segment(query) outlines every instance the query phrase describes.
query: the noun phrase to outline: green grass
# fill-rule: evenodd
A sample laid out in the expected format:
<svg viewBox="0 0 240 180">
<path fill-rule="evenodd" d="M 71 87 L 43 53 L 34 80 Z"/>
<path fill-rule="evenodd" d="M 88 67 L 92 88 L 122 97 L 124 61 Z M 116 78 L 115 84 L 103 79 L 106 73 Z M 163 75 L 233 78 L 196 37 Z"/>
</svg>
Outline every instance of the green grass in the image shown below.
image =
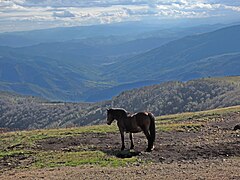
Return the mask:
<svg viewBox="0 0 240 180">
<path fill-rule="evenodd" d="M 205 111 L 193 112 L 189 112 L 177 114 L 160 116 L 156 118 L 157 122 L 157 123 L 162 122 L 162 123 L 164 122 L 168 123 L 172 121 L 176 122 L 179 121 L 194 120 L 192 121 L 202 120 L 206 121 L 210 120 L 214 118 L 218 118 L 224 114 L 230 113 L 233 112 L 240 112 L 240 106 L 234 106 L 232 107 L 222 108 L 210 110 Z"/>
<path fill-rule="evenodd" d="M 110 166 L 112 167 L 127 166 L 141 161 L 138 156 L 130 158 L 118 158 L 112 153 L 107 153 L 95 150 L 96 148 L 89 141 L 89 144 L 84 144 L 84 149 L 79 146 L 74 149 L 74 152 L 67 152 L 60 149 L 56 151 L 44 150 L 39 149 L 37 145 L 37 141 L 53 137 L 60 138 L 65 138 L 69 136 L 79 136 L 83 133 L 99 133 L 99 135 L 114 132 L 119 133 L 116 123 L 110 126 L 106 125 L 99 125 L 71 128 L 53 129 L 49 129 L 26 131 L 7 132 L 7 133 L 0 134 L 0 159 L 7 157 L 15 157 L 23 154 L 26 157 L 33 156 L 34 162 L 28 167 L 41 168 L 46 167 L 73 166 L 89 165 L 100 166 Z M 213 110 L 178 114 L 162 116 L 156 118 L 156 127 L 158 131 L 171 131 L 175 130 L 180 131 L 198 131 L 205 123 L 222 117 L 222 115 L 233 112 L 240 112 L 240 106 L 234 106 L 236 107 L 222 108 Z"/>
<path fill-rule="evenodd" d="M 0 151 L 5 147 L 14 146 L 20 144 L 31 147 L 32 146 L 33 146 L 36 141 L 48 138 L 55 137 L 60 137 L 58 138 L 69 136 L 74 136 L 79 135 L 83 133 L 102 133 L 117 132 L 117 128 L 116 124 L 114 124 L 110 126 L 106 125 L 102 125 L 88 126 L 71 128 L 51 129 L 34 130 L 30 131 L 21 131 L 11 132 L 0 134 Z"/>
<path fill-rule="evenodd" d="M 0 134 L 0 159 L 9 156 L 13 157 L 19 155 L 34 156 L 35 162 L 30 166 L 33 167 L 40 168 L 47 167 L 70 166 L 86 165 L 107 166 L 117 167 L 120 166 L 125 166 L 132 163 L 139 161 L 135 157 L 123 159 L 118 158 L 112 155 L 109 155 L 103 152 L 94 150 L 90 151 L 82 150 L 83 148 L 78 148 L 76 152 L 53 151 L 44 151 L 40 149 L 36 148 L 36 142 L 45 139 L 54 137 L 58 138 L 62 138 L 70 136 L 77 136 L 83 133 L 100 133 L 99 135 L 103 133 L 117 132 L 117 128 L 116 124 L 110 125 L 112 126 L 104 125 L 89 126 L 74 128 L 48 129 L 27 131 L 23 131 L 11 132 Z M 84 148 L 88 149 L 88 147 Z"/>
<path fill-rule="evenodd" d="M 33 153 L 31 151 L 21 150 L 12 150 L 10 151 L 4 151 L 0 152 L 0 158 L 2 158 L 8 156 L 12 156 L 25 155 L 29 155 Z"/>
<path fill-rule="evenodd" d="M 160 116 L 156 118 L 156 124 L 157 130 L 162 131 L 169 131 L 176 130 L 181 131 L 185 130 L 189 131 L 192 130 L 196 131 L 199 130 L 204 123 L 213 120 L 220 118 L 225 114 L 235 112 L 240 112 L 240 106 L 234 106 L 232 107 L 222 108 L 204 111 L 196 112 L 189 112 L 178 114 Z"/>
<path fill-rule="evenodd" d="M 114 167 L 125 166 L 129 164 L 131 164 L 138 161 L 136 157 L 121 159 L 114 156 L 107 155 L 106 153 L 99 151 L 82 151 L 80 152 L 43 152 L 39 153 L 36 159 L 36 163 L 34 163 L 34 166 L 39 168 L 48 167 L 70 166 L 88 165 L 109 166 Z"/>
</svg>

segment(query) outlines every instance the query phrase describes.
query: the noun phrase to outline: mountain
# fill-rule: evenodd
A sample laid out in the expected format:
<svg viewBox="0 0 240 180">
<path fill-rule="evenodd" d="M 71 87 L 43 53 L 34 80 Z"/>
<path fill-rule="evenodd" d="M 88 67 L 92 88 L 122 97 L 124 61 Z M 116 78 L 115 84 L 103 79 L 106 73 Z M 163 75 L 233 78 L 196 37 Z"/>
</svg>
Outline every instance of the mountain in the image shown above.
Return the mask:
<svg viewBox="0 0 240 180">
<path fill-rule="evenodd" d="M 31 129 L 59 127 L 78 126 L 103 123 L 105 122 L 106 114 L 106 109 L 110 107 L 119 107 L 124 108 L 130 112 L 146 111 L 150 111 L 157 116 L 167 114 L 195 111 L 210 109 L 221 107 L 226 107 L 236 105 L 240 105 L 240 76 L 234 77 L 210 78 L 199 79 L 186 82 L 175 81 L 163 83 L 156 85 L 133 89 L 129 91 L 125 91 L 116 96 L 109 101 L 105 101 L 98 103 L 72 103 L 54 102 L 30 96 L 22 96 L 15 94 L 3 92 L 0 92 L 0 128 L 21 129 Z"/>
<path fill-rule="evenodd" d="M 87 26 L 67 27 L 63 27 L 47 29 L 27 31 L 16 32 L 12 32 L 0 33 L 0 46 L 18 47 L 22 47 L 36 45 L 40 43 L 63 42 L 68 41 L 83 40 L 86 42 L 94 38 L 94 43 L 104 42 L 113 43 L 113 44 L 120 43 L 137 40 L 138 39 L 159 38 L 176 39 L 188 35 L 199 33 L 209 32 L 227 25 L 222 24 L 207 25 L 203 25 L 196 27 L 180 27 L 176 28 L 164 27 L 154 24 L 146 24 L 135 22 L 129 23 L 122 23 L 99 25 Z"/>
<path fill-rule="evenodd" d="M 123 62 L 114 64 L 108 67 L 112 70 L 103 75 L 113 78 L 119 82 L 129 82 L 138 81 L 139 79 L 150 80 L 169 80 L 173 79 L 182 80 L 176 72 L 183 68 L 187 73 L 188 69 L 184 69 L 186 66 L 190 67 L 195 66 L 195 63 L 203 63 L 205 58 L 215 59 L 215 62 L 217 62 L 216 56 L 220 56 L 224 57 L 224 54 L 240 53 L 240 25 L 236 25 L 208 33 L 197 35 L 192 36 L 188 36 L 172 42 L 166 44 L 160 47 L 138 55 L 132 58 L 128 59 Z M 218 63 L 222 63 L 222 67 L 229 60 L 221 58 L 221 61 L 216 64 L 210 64 L 213 65 L 212 70 L 215 65 L 220 66 Z M 184 79 L 191 79 L 196 77 L 190 75 L 189 72 L 189 76 Z M 232 75 L 236 75 L 240 74 L 238 70 L 237 72 L 232 72 Z M 206 74 L 214 74 L 214 72 L 210 71 Z M 169 76 L 172 78 L 165 78 Z M 236 65 L 239 66 L 238 62 Z M 230 66 L 228 69 L 231 70 Z"/>
<path fill-rule="evenodd" d="M 63 42 L 67 41 L 76 40 L 90 39 L 94 38 L 98 39 L 98 38 L 102 39 L 110 37 L 115 37 L 115 41 L 124 42 L 131 40 L 139 39 L 142 33 L 145 33 L 155 31 L 161 29 L 158 25 L 144 24 L 136 22 L 129 23 L 125 23 L 107 24 L 87 26 L 62 27 L 47 29 L 34 30 L 30 31 L 9 32 L 1 33 L 0 36 L 0 46 L 21 47 L 35 45 L 40 43 Z"/>
<path fill-rule="evenodd" d="M 7 91 L 18 92 L 22 94 L 38 96 L 54 100 L 56 99 L 78 101 L 82 100 L 83 95 L 82 95 L 84 91 L 89 90 L 88 86 L 91 86 L 92 82 L 90 82 L 90 76 L 95 76 L 96 72 L 91 70 L 91 69 L 83 66 L 79 67 L 75 67 L 66 63 L 60 62 L 50 58 L 45 57 L 41 57 L 26 55 L 20 55 L 11 51 L 7 51 L 7 48 L 4 48 L 6 52 L 4 53 L 0 47 L 1 56 L 0 59 L 0 89 Z M 94 87 L 97 89 L 97 83 Z M 89 74 L 86 78 L 86 73 Z"/>
<path fill-rule="evenodd" d="M 114 86 L 117 82 L 108 81 L 104 81 L 104 77 L 101 77 L 101 71 L 105 71 L 105 65 L 114 61 L 120 61 L 127 57 L 132 56 L 138 52 L 142 52 L 164 43 L 164 40 L 157 38 L 156 39 L 136 40 L 121 44 L 113 45 L 106 45 L 102 44 L 98 45 L 87 44 L 81 41 L 75 42 L 70 41 L 66 42 L 44 43 L 37 45 L 22 48 L 0 47 L 0 89 L 16 92 L 23 94 L 30 95 L 39 96 L 53 100 L 72 101 L 86 101 L 90 95 L 93 101 L 97 100 L 92 98 L 98 91 Z"/>
<path fill-rule="evenodd" d="M 113 44 L 111 43 L 109 44 L 103 40 L 99 42 L 100 40 L 94 43 L 90 40 L 76 40 L 63 42 L 41 43 L 37 45 L 30 46 L 19 48 L 14 49 L 20 54 L 29 54 L 37 56 L 42 56 L 59 60 L 64 61 L 75 61 L 75 63 L 77 58 L 82 63 L 87 63 L 92 65 L 94 64 L 98 64 L 104 63 L 106 58 L 111 57 L 116 57 L 140 53 L 145 52 L 149 50 L 160 46 L 174 39 L 170 38 L 155 38 L 139 39 L 130 41 Z"/>
<path fill-rule="evenodd" d="M 208 77 L 229 76 L 234 75 L 238 75 L 240 74 L 239 70 L 240 66 L 240 53 L 231 53 L 227 54 L 224 54 L 213 56 L 199 60 L 198 62 L 190 63 L 186 65 L 181 68 L 179 68 L 172 73 L 168 73 L 168 76 L 165 78 L 173 79 L 175 75 L 176 76 L 177 76 L 182 80 L 188 80 L 193 78 Z"/>
<path fill-rule="evenodd" d="M 4 41 L 0 43 L 3 46 L 21 47 L 40 43 L 55 42 L 60 42 L 67 41 L 75 39 L 82 39 L 92 37 L 90 38 L 97 37 L 101 37 L 115 35 L 122 35 L 138 33 L 145 32 L 146 28 L 143 28 L 143 25 L 134 26 L 132 23 L 132 25 L 128 24 L 109 24 L 107 25 L 100 25 L 86 26 L 66 27 L 62 27 L 47 29 L 27 31 L 15 32 L 8 32 L 0 34 L 0 40 L 13 39 L 13 37 L 15 38 L 15 42 L 19 42 L 15 44 L 13 41 Z M 151 27 L 148 29 L 153 30 L 158 29 L 155 27 Z M 140 26 L 141 28 L 138 27 Z"/>
<path fill-rule="evenodd" d="M 166 30 L 153 32 L 151 31 L 145 34 L 138 35 L 122 40 L 124 36 L 107 36 L 106 40 L 103 36 L 94 38 L 78 39 L 69 40 L 61 42 L 44 42 L 39 44 L 17 48 L 12 47 L 0 46 L 0 89 L 6 91 L 16 92 L 21 94 L 39 96 L 52 100 L 73 101 L 86 101 L 95 102 L 110 99 L 125 90 L 172 80 L 179 80 L 184 81 L 202 77 L 240 75 L 240 63 L 239 59 L 240 49 L 240 26 L 236 25 L 211 32 L 184 37 L 176 40 L 174 34 L 182 35 L 205 31 L 208 28 L 200 27 L 198 31 L 194 28 L 179 29 L 167 32 Z M 57 30 L 51 30 L 37 31 L 37 33 L 45 32 L 47 38 L 50 34 L 47 33 Z M 80 30 L 76 27 L 73 34 L 77 33 Z M 168 37 L 171 33 L 174 37 Z M 30 32 L 36 35 L 35 32 Z"/>
</svg>

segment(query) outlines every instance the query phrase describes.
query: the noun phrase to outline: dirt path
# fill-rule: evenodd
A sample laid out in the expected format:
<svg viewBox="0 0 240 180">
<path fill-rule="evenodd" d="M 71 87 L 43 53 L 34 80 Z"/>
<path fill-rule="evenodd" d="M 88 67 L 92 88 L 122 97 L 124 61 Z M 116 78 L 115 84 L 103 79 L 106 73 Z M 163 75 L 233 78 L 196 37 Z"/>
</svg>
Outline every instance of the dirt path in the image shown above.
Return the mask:
<svg viewBox="0 0 240 180">
<path fill-rule="evenodd" d="M 104 179 L 127 179 L 125 180 L 134 179 L 177 179 L 181 180 L 190 179 L 202 180 L 207 179 L 225 180 L 233 179 L 240 180 L 240 159 L 234 159 L 230 158 L 222 161 L 220 160 L 203 160 L 192 163 L 187 162 L 183 163 L 176 163 L 176 162 L 168 164 L 166 163 L 158 164 L 144 165 L 136 167 L 116 168 L 112 168 L 106 167 L 102 168 L 90 167 L 65 167 L 50 169 L 45 169 L 26 171 L 15 171 L 4 173 L 0 178 L 8 180 L 25 179 L 46 179 L 53 180 L 58 179 L 60 180 L 69 179 L 73 180 L 78 179 L 97 179 L 95 180 Z"/>
<path fill-rule="evenodd" d="M 240 122 L 240 115 L 237 113 L 233 113 L 213 121 L 206 123 L 198 130 L 190 128 L 183 131 L 159 132 L 156 139 L 154 152 L 148 153 L 144 152 L 147 145 L 143 134 L 136 134 L 134 138 L 135 142 L 135 152 L 129 155 L 135 155 L 144 161 L 149 161 L 154 162 L 151 164 L 135 164 L 134 166 L 122 168 L 103 168 L 92 166 L 66 167 L 46 169 L 27 170 L 15 170 L 7 171 L 0 175 L 0 179 L 154 179 L 187 179 L 240 179 L 240 131 L 233 131 L 233 126 Z M 79 151 L 79 146 L 87 150 L 97 150 L 102 151 L 108 154 L 118 156 L 123 154 L 119 150 L 121 145 L 120 141 L 120 137 L 118 133 L 86 133 L 75 137 L 57 138 L 52 138 L 38 142 L 36 148 L 44 150 Z M 129 141 L 125 147 L 130 146 Z M 126 140 L 129 138 L 126 135 Z"/>
</svg>

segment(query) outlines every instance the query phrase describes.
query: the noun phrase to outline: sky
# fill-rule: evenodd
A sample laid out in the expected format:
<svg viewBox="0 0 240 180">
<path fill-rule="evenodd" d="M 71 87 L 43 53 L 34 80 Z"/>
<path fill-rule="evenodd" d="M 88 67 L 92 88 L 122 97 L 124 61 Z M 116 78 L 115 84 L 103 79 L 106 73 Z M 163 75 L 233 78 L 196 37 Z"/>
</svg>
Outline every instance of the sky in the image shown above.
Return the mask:
<svg viewBox="0 0 240 180">
<path fill-rule="evenodd" d="M 155 22 L 153 21 L 161 22 L 161 20 L 182 19 L 207 19 L 215 19 L 219 21 L 224 20 L 240 20 L 240 0 L 0 0 L 0 32 L 16 31 L 60 27 L 88 25 L 106 24 L 129 21 L 148 21 Z"/>
</svg>

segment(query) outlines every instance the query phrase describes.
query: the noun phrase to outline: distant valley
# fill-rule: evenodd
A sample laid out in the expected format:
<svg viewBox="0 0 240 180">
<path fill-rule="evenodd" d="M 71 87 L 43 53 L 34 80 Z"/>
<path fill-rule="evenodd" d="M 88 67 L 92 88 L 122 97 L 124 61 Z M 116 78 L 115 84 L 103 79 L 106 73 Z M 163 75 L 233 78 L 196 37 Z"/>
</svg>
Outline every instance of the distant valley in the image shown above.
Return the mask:
<svg viewBox="0 0 240 180">
<path fill-rule="evenodd" d="M 25 95 L 31 95 L 41 97 L 49 100 L 79 102 L 79 101 L 92 102 L 101 101 L 110 99 L 123 91 L 131 89 L 173 80 L 185 81 L 203 77 L 240 75 L 240 25 L 226 27 L 219 24 L 220 25 L 203 26 L 188 28 L 179 28 L 178 30 L 160 29 L 151 26 L 147 31 L 141 30 L 137 26 L 129 31 L 126 25 L 85 27 L 61 28 L 25 32 L 7 33 L 0 34 L 0 90 L 14 92 Z"/>
</svg>

